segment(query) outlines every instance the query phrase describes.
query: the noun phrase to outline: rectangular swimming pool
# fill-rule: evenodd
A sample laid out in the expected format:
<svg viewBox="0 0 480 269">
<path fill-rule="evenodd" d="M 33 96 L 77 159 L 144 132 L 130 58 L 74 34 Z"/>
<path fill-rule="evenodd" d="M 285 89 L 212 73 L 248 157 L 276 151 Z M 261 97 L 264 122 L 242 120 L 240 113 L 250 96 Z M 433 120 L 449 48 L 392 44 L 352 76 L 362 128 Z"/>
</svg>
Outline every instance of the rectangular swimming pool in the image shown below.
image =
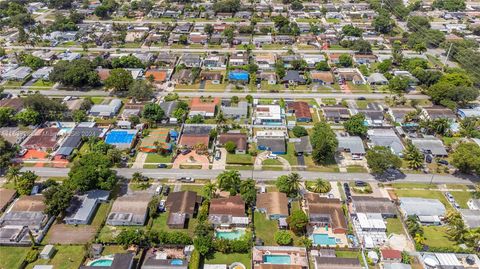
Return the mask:
<svg viewBox="0 0 480 269">
<path fill-rule="evenodd" d="M 333 246 L 337 245 L 336 239 L 332 237 L 329 237 L 328 234 L 313 234 L 313 243 L 316 245 Z"/>
<path fill-rule="evenodd" d="M 291 264 L 291 257 L 288 255 L 264 255 L 263 257 L 263 261 L 264 263 L 277 264 Z"/>
<path fill-rule="evenodd" d="M 237 230 L 229 231 L 216 231 L 215 233 L 217 238 L 227 239 L 229 240 L 233 240 L 241 238 L 247 232 L 243 229 L 235 229 Z"/>
</svg>

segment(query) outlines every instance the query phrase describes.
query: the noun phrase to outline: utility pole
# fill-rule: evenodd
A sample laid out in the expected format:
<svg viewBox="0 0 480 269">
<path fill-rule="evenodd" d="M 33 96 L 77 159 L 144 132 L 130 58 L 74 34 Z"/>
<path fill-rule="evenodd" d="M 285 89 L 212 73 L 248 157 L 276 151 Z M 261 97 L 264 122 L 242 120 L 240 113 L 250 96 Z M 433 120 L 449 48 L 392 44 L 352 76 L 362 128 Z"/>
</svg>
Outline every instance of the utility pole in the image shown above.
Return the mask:
<svg viewBox="0 0 480 269">
<path fill-rule="evenodd" d="M 447 55 L 443 63 L 443 66 L 442 71 L 444 71 L 446 64 L 447 61 L 449 57 L 453 44 L 454 43 L 451 43 L 449 49 L 447 53 Z"/>
</svg>

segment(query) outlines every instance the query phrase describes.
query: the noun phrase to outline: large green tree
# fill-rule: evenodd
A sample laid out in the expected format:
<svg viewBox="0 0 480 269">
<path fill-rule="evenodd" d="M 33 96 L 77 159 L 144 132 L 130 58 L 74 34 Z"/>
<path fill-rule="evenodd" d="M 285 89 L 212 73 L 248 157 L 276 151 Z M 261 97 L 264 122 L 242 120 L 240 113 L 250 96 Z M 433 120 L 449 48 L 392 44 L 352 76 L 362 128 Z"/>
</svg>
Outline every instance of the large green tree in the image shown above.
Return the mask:
<svg viewBox="0 0 480 269">
<path fill-rule="evenodd" d="M 233 170 L 229 170 L 223 172 L 217 176 L 217 180 L 219 188 L 220 189 L 224 191 L 229 191 L 231 195 L 235 195 L 240 192 L 241 179 L 239 171 Z"/>
<path fill-rule="evenodd" d="M 391 168 L 396 169 L 400 168 L 402 164 L 402 160 L 397 156 L 388 148 L 380 146 L 376 146 L 371 149 L 367 151 L 366 157 L 368 165 L 373 174 L 380 174 L 384 173 L 387 169 Z"/>
<path fill-rule="evenodd" d="M 144 80 L 135 80 L 130 86 L 128 92 L 128 96 L 133 98 L 137 100 L 147 100 L 151 99 L 154 95 L 154 89 L 153 87 L 148 81 Z"/>
<path fill-rule="evenodd" d="M 17 192 L 21 195 L 29 195 L 34 187 L 35 181 L 38 177 L 34 172 L 30 171 L 22 172 L 17 182 L 16 188 Z"/>
<path fill-rule="evenodd" d="M 255 185 L 255 180 L 251 178 L 248 179 L 240 182 L 240 189 L 239 191 L 241 196 L 245 202 L 248 206 L 252 206 L 255 205 L 257 191 Z"/>
<path fill-rule="evenodd" d="M 90 86 L 98 86 L 100 81 L 98 73 L 95 71 L 95 67 L 88 59 L 78 59 L 70 62 L 66 61 L 60 61 L 54 65 L 54 69 L 49 75 L 51 80 L 55 82 L 59 82 L 67 86 L 81 87 Z"/>
<path fill-rule="evenodd" d="M 142 114 L 143 118 L 144 118 L 152 122 L 158 122 L 160 121 L 164 118 L 165 114 L 162 108 L 158 104 L 154 103 L 150 103 L 146 105 L 145 104 Z"/>
<path fill-rule="evenodd" d="M 67 186 L 62 184 L 63 185 L 55 185 L 50 187 L 42 193 L 46 199 L 45 200 L 46 208 L 44 212 L 50 216 L 56 216 L 59 214 L 63 214 L 68 207 L 70 206 L 70 202 L 73 196 L 73 192 Z"/>
<path fill-rule="evenodd" d="M 287 222 L 290 228 L 295 234 L 300 235 L 304 234 L 306 232 L 306 228 L 309 222 L 308 217 L 303 210 L 299 209 L 296 209 L 291 212 L 287 219 Z"/>
<path fill-rule="evenodd" d="M 464 173 L 473 173 L 480 174 L 480 146 L 474 143 L 461 143 L 453 152 L 451 155 L 452 160 L 452 164 L 460 171 Z"/>
<path fill-rule="evenodd" d="M 349 133 L 350 135 L 357 136 L 365 137 L 367 133 L 368 129 L 368 128 L 365 124 L 365 115 L 362 113 L 358 113 L 346 121 L 345 121 L 343 125 L 345 129 L 345 131 Z"/>
<path fill-rule="evenodd" d="M 11 163 L 17 152 L 17 147 L 16 147 L 9 142 L 2 136 L 0 134 L 0 170 L 7 168 Z"/>
<path fill-rule="evenodd" d="M 128 90 L 133 82 L 134 81 L 130 71 L 128 71 L 122 68 L 117 68 L 112 70 L 111 69 L 109 77 L 106 79 L 105 84 L 107 88 L 111 88 L 115 90 L 117 92 L 124 92 Z"/>
<path fill-rule="evenodd" d="M 279 191 L 285 193 L 286 195 L 290 197 L 297 197 L 300 189 L 300 184 L 301 176 L 297 173 L 295 173 L 295 172 L 288 175 L 283 175 L 277 178 L 276 182 L 276 186 Z"/>
<path fill-rule="evenodd" d="M 328 164 L 334 160 L 334 155 L 337 149 L 338 143 L 337 137 L 331 128 L 328 124 L 324 122 L 320 122 L 315 125 L 312 132 L 311 139 L 311 143 L 313 148 L 312 157 L 316 164 Z"/>
</svg>

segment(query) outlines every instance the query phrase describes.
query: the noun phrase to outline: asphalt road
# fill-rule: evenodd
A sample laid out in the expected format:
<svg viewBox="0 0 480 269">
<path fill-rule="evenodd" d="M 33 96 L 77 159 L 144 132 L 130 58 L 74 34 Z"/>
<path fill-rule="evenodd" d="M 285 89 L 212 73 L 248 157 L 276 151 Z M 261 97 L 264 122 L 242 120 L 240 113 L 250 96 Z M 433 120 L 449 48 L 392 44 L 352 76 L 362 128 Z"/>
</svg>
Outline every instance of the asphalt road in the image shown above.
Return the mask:
<svg viewBox="0 0 480 269">
<path fill-rule="evenodd" d="M 333 98 L 352 99 L 356 99 L 362 97 L 369 99 L 383 99 L 388 96 L 392 96 L 392 94 L 374 93 L 351 94 L 339 93 L 281 93 L 275 94 L 264 92 L 266 93 L 251 93 L 217 92 L 175 92 L 184 97 L 194 97 L 207 96 L 227 98 L 234 96 L 243 97 L 250 95 L 256 98 L 272 98 L 272 94 L 284 98 Z M 103 91 L 78 91 L 56 90 L 41 90 L 40 93 L 49 96 L 108 96 L 110 93 Z M 421 94 L 408 94 L 404 96 L 408 99 L 429 99 L 428 96 Z M 20 94 L 20 89 L 6 89 L 3 91 L 13 94 Z M 169 92 L 161 92 L 157 95 L 167 95 Z"/>
<path fill-rule="evenodd" d="M 190 177 L 197 178 L 214 178 L 223 171 L 221 170 L 182 169 L 143 169 L 120 168 L 116 169 L 118 175 L 130 178 L 134 172 L 140 172 L 144 175 L 155 179 L 168 178 Z M 409 182 L 426 183 L 431 182 L 438 184 L 470 184 L 472 180 L 480 180 L 477 178 L 464 179 L 460 177 L 451 175 L 412 174 L 407 174 L 404 178 L 395 180 L 401 182 Z M 335 173 L 304 171 L 296 171 L 306 180 L 313 180 L 317 178 L 322 178 L 333 181 L 352 181 L 357 180 L 372 181 L 376 181 L 372 175 L 365 173 Z M 249 178 L 253 176 L 254 179 L 264 181 L 274 180 L 278 177 L 292 172 L 287 171 L 262 171 L 244 170 L 240 172 L 242 178 Z M 34 172 L 41 177 L 64 177 L 68 175 L 69 169 L 65 168 L 28 167 L 21 168 L 25 171 L 29 170 Z"/>
</svg>

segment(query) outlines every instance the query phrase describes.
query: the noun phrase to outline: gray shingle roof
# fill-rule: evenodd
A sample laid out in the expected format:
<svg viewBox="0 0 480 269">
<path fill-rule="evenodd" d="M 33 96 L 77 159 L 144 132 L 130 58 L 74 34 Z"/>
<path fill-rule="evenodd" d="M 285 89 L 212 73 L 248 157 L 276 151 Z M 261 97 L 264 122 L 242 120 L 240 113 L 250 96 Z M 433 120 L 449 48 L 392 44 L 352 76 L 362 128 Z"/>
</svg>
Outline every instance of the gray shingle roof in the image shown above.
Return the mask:
<svg viewBox="0 0 480 269">
<path fill-rule="evenodd" d="M 401 204 L 400 206 L 407 216 L 415 215 L 420 216 L 443 216 L 446 211 L 445 207 L 439 200 L 435 199 L 429 199 L 413 197 L 401 197 L 400 200 Z"/>
</svg>

